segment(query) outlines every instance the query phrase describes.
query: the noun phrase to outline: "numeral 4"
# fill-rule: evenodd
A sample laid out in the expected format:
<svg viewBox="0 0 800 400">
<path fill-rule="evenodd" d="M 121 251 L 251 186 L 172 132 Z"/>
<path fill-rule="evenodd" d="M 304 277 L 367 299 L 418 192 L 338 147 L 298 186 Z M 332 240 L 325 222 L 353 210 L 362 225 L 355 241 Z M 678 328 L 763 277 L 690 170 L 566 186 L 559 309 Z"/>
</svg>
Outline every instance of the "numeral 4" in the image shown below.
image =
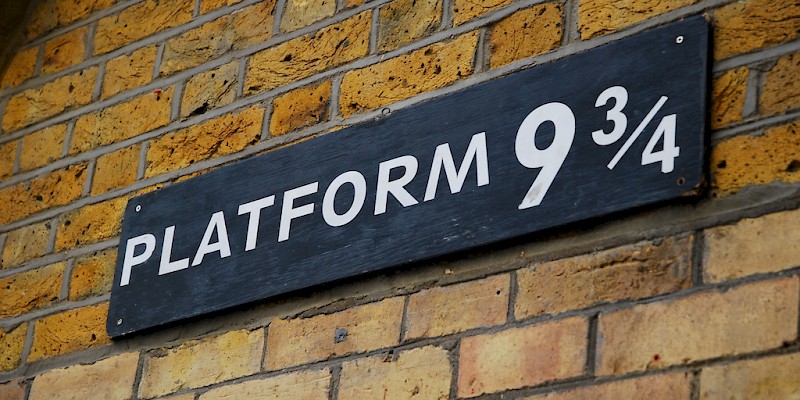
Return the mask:
<svg viewBox="0 0 800 400">
<path fill-rule="evenodd" d="M 676 125 L 676 114 L 672 114 L 664 117 L 660 122 L 653 135 L 647 144 L 642 154 L 641 164 L 642 166 L 658 162 L 661 162 L 661 172 L 665 174 L 674 171 L 674 159 L 678 157 L 680 153 L 680 148 L 675 145 Z M 663 148 L 658 151 L 654 151 L 655 147 L 663 137 Z"/>
</svg>

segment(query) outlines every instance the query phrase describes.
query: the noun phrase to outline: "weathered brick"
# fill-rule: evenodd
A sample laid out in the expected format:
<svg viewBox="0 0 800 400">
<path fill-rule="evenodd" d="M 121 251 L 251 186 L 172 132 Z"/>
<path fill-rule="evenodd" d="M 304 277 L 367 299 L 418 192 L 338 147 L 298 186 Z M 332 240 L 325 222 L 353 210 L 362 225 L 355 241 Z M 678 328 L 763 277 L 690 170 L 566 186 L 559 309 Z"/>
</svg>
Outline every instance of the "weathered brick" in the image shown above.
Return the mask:
<svg viewBox="0 0 800 400">
<path fill-rule="evenodd" d="M 85 105 L 91 101 L 98 70 L 98 67 L 91 67 L 76 73 L 61 77 L 38 88 L 31 88 L 10 98 L 2 122 L 3 128 L 7 133 L 53 116 L 73 107 Z"/>
<path fill-rule="evenodd" d="M 164 397 L 160 397 L 159 400 L 195 400 L 195 393 L 185 393 L 187 394 L 168 396 Z"/>
<path fill-rule="evenodd" d="M 26 390 L 24 384 L 20 381 L 9 381 L 11 382 L 1 383 L 0 386 L 0 398 L 6 400 L 25 400 Z"/>
<path fill-rule="evenodd" d="M 367 55 L 369 51 L 369 37 L 371 18 L 371 11 L 366 11 L 339 23 L 322 29 L 312 34 L 302 36 L 256 53 L 249 59 L 245 82 L 245 94 L 252 94 L 273 89 L 354 60 Z"/>
<path fill-rule="evenodd" d="M 271 37 L 274 17 L 274 1 L 263 1 L 263 2 L 247 7 L 232 14 L 221 17 L 167 41 L 164 50 L 163 60 L 160 69 L 160 74 L 169 75 L 175 72 L 196 66 L 216 58 L 230 50 L 240 49 L 265 41 Z"/>
<path fill-rule="evenodd" d="M 106 249 L 78 259 L 72 269 L 69 287 L 69 299 L 73 301 L 81 300 L 88 297 L 102 295 L 110 292 L 114 275 L 114 271 L 117 254 L 117 249 Z"/>
<path fill-rule="evenodd" d="M 560 45 L 563 32 L 562 13 L 562 4 L 546 3 L 522 10 L 498 22 L 492 27 L 490 37 L 490 67 L 495 68 L 522 59 L 533 56 L 555 49 Z"/>
<path fill-rule="evenodd" d="M 408 304 L 405 334 L 406 339 L 441 336 L 481 327 L 497 325 L 506 321 L 509 297 L 510 281 L 509 275 L 500 275 L 475 281 L 427 290 L 411 295 Z"/>
<path fill-rule="evenodd" d="M 105 9 L 114 4 L 115 0 L 45 0 L 37 3 L 32 16 L 27 25 L 27 35 L 28 39 L 32 39 L 50 31 L 56 27 L 66 25 L 89 16 L 93 12 Z"/>
<path fill-rule="evenodd" d="M 61 158 L 67 131 L 67 125 L 55 125 L 29 134 L 22 139 L 22 148 L 20 156 L 20 169 L 25 171 L 41 167 Z"/>
<path fill-rule="evenodd" d="M 764 84 L 760 94 L 759 108 L 762 114 L 767 115 L 779 114 L 800 107 L 800 75 L 800 53 L 796 53 L 779 58 L 776 64 L 771 70 L 766 73 Z M 798 25 L 800 25 L 800 19 L 798 19 Z"/>
<path fill-rule="evenodd" d="M 139 353 L 123 353 L 123 354 L 109 358 L 87 365 L 76 365 L 65 368 L 48 371 L 34 379 L 30 395 L 30 400 L 71 399 L 90 400 L 123 400 L 131 398 L 139 356 Z"/>
<path fill-rule="evenodd" d="M 380 9 L 379 14 L 377 40 L 377 49 L 382 52 L 393 50 L 424 37 L 436 31 L 441 24 L 442 10 L 442 0 L 395 0 Z"/>
<path fill-rule="evenodd" d="M 82 192 L 86 173 L 87 163 L 75 164 L 34 179 L 28 182 L 23 182 L 0 190 L 0 225 L 15 221 L 52 207 L 66 205 L 79 198 Z"/>
<path fill-rule="evenodd" d="M 35 66 L 39 49 L 38 47 L 35 47 L 17 52 L 10 61 L 0 81 L 0 88 L 14 87 L 18 86 L 29 78 L 33 77 L 35 70 Z"/>
<path fill-rule="evenodd" d="M 239 63 L 235 61 L 212 70 L 197 74 L 187 81 L 184 90 L 181 106 L 181 117 L 185 117 L 202 114 L 210 109 L 226 105 L 232 103 L 236 97 L 236 84 L 238 77 Z"/>
<path fill-rule="evenodd" d="M 800 266 L 800 255 L 795 246 L 800 240 L 800 209 L 771 214 L 757 218 L 744 219 L 734 224 L 709 229 L 705 231 L 704 280 L 711 282 L 719 282 L 759 273 L 774 272 Z"/>
<path fill-rule="evenodd" d="M 746 53 L 766 47 L 790 41 L 798 37 L 800 32 L 797 28 L 800 24 L 800 4 L 795 0 L 742 0 L 722 7 L 714 12 L 714 59 L 723 59 L 737 54 Z"/>
<path fill-rule="evenodd" d="M 716 357 L 735 355 L 778 347 L 796 338 L 798 323 L 798 278 L 789 278 L 761 282 L 737 287 L 724 292 L 714 290 L 677 299 L 648 304 L 600 315 L 598 324 L 597 375 L 621 374 L 689 363 Z"/>
<path fill-rule="evenodd" d="M 339 387 L 339 399 L 346 399 L 379 400 L 386 399 L 449 399 L 450 383 L 452 375 L 447 351 L 439 347 L 428 346 L 401 352 L 394 356 L 379 355 L 346 362 L 342 366 Z"/>
<path fill-rule="evenodd" d="M 157 53 L 157 47 L 155 45 L 139 49 L 129 54 L 123 55 L 107 61 L 102 90 L 102 98 L 106 99 L 118 93 L 140 86 L 144 85 L 152 81 L 155 64 L 155 60 Z"/>
<path fill-rule="evenodd" d="M 289 32 L 304 27 L 333 15 L 336 10 L 336 0 L 287 0 L 280 26 L 282 32 Z"/>
<path fill-rule="evenodd" d="M 741 67 L 741 68 L 730 70 L 713 80 L 712 86 L 711 103 L 711 119 L 710 124 L 712 129 L 718 129 L 725 126 L 742 120 L 747 86 L 749 75 L 749 71 L 747 67 Z"/>
<path fill-rule="evenodd" d="M 199 161 L 237 152 L 258 141 L 260 137 L 263 118 L 263 109 L 256 106 L 236 114 L 228 114 L 176 132 L 151 141 L 147 156 L 145 176 L 150 177 L 158 175 L 185 167 Z"/>
<path fill-rule="evenodd" d="M 593 37 L 610 33 L 635 24 L 649 18 L 693 4 L 700 0 L 672 0 L 668 1 L 656 0 L 639 0 L 635 1 L 627 0 L 620 1 L 598 0 L 581 0 L 579 6 L 579 29 L 582 39 L 588 39 Z"/>
<path fill-rule="evenodd" d="M 746 135 L 734 137 L 718 143 L 711 151 L 712 195 L 722 197 L 736 192 L 748 185 L 761 185 L 776 182 L 793 183 L 800 182 L 800 121 L 769 129 L 762 135 L 754 136 Z"/>
<path fill-rule="evenodd" d="M 200 9 L 200 14 L 205 14 L 220 8 L 233 5 L 242 1 L 240 0 L 201 0 Z"/>
<path fill-rule="evenodd" d="M 282 319 L 275 319 L 270 323 L 267 344 L 266 368 L 272 370 L 324 359 L 332 356 L 373 350 L 398 344 L 404 302 L 402 297 L 395 297 L 378 302 L 367 304 L 331 314 L 286 320 Z M 347 331 L 344 340 L 335 343 L 334 338 L 337 329 Z"/>
<path fill-rule="evenodd" d="M 0 145 L 0 179 L 8 177 L 12 175 L 17 151 L 18 141 L 9 141 Z"/>
<path fill-rule="evenodd" d="M 0 371 L 9 371 L 15 369 L 21 364 L 22 354 L 27 334 L 28 326 L 26 322 L 12 329 L 8 330 L 0 329 Z M 6 399 L 3 396 L 2 386 L 0 386 L 0 398 Z"/>
<path fill-rule="evenodd" d="M 136 181 L 138 167 L 141 150 L 141 145 L 137 144 L 99 157 L 96 163 L 91 194 L 95 195 L 104 193 L 108 191 L 126 186 Z"/>
<path fill-rule="evenodd" d="M 631 399 L 666 400 L 691 400 L 691 374 L 684 372 L 677 372 L 630 379 L 568 390 L 560 392 L 530 397 L 523 400 L 608 400 Z"/>
<path fill-rule="evenodd" d="M 470 75 L 474 70 L 473 59 L 478 39 L 478 32 L 470 32 L 450 41 L 437 43 L 432 45 L 365 68 L 347 72 L 341 84 L 340 111 L 346 117 L 361 111 L 378 108 L 409 97 L 449 85 L 459 79 Z"/>
<path fill-rule="evenodd" d="M 56 235 L 56 251 L 61 251 L 101 241 L 119 235 L 124 211 L 128 197 L 122 197 L 86 206 L 62 215 Z"/>
<path fill-rule="evenodd" d="M 264 330 L 251 331 L 245 330 L 237 330 L 217 336 L 189 342 L 160 354 L 152 354 L 146 359 L 138 396 L 148 398 L 169 394 L 182 389 L 196 388 L 252 374 L 259 373 L 264 344 Z"/>
<path fill-rule="evenodd" d="M 51 73 L 59 71 L 76 64 L 80 63 L 83 59 L 85 51 L 85 45 L 88 29 L 88 27 L 82 27 L 56 37 L 48 41 L 44 46 L 44 54 L 42 68 L 42 73 Z"/>
<path fill-rule="evenodd" d="M 700 400 L 758 400 L 791 399 L 800 393 L 800 382 L 797 378 L 797 372 L 800 368 L 800 354 L 795 353 L 752 360 L 745 360 L 732 363 L 704 368 L 700 376 Z"/>
<path fill-rule="evenodd" d="M 85 307 L 62 312 L 48 316 L 36 321 L 34 328 L 34 338 L 28 361 L 32 362 L 45 358 L 62 355 L 99 346 L 111 342 L 106 333 L 106 321 L 108 310 L 108 303 L 103 303 L 98 305 Z"/>
<path fill-rule="evenodd" d="M 353 8 L 362 5 L 367 0 L 344 0 L 344 8 Z"/>
<path fill-rule="evenodd" d="M 173 87 L 166 90 L 145 94 L 129 101 L 106 108 L 100 111 L 82 116 L 76 121 L 70 150 L 70 154 L 87 151 L 97 147 L 110 144 L 124 140 L 166 125 L 170 122 L 171 103 L 173 94 Z"/>
<path fill-rule="evenodd" d="M 505 6 L 511 3 L 513 0 L 455 0 L 453 6 L 453 23 L 455 26 L 460 25 L 486 13 Z"/>
<path fill-rule="evenodd" d="M 243 382 L 238 384 L 225 386 L 208 391 L 200 396 L 199 400 L 226 400 L 238 398 L 259 399 L 279 399 L 314 400 L 328 398 L 328 393 L 330 381 L 330 370 L 326 368 L 321 370 L 307 370 L 284 374 L 268 378 Z"/>
<path fill-rule="evenodd" d="M 3 250 L 0 267 L 7 269 L 21 264 L 31 259 L 43 256 L 48 251 L 48 241 L 51 229 L 50 222 L 44 222 L 17 229 L 8 233 Z"/>
<path fill-rule="evenodd" d="M 94 48 L 94 55 L 106 53 L 113 50 L 166 29 L 183 24 L 191 20 L 195 1 L 191 0 L 145 0 L 127 8 L 118 14 L 103 18 L 99 21 L 95 35 Z"/>
<path fill-rule="evenodd" d="M 294 130 L 325 121 L 329 118 L 329 108 L 332 84 L 330 80 L 323 83 L 293 90 L 275 99 L 270 121 L 270 133 L 274 136 L 278 136 Z"/>
<path fill-rule="evenodd" d="M 65 268 L 65 262 L 55 264 L 16 274 L 0 279 L 0 285 L 6 292 L 0 299 L 0 319 L 20 315 L 29 311 L 47 306 L 58 300 L 61 289 L 61 284 Z"/>
<path fill-rule="evenodd" d="M 519 271 L 517 276 L 518 290 L 515 307 L 515 316 L 520 319 L 543 314 L 554 314 L 589 307 L 600 303 L 624 300 L 634 300 L 668 293 L 689 287 L 691 283 L 692 238 L 667 238 L 654 242 L 645 242 L 616 248 L 601 252 L 536 265 Z"/>
<path fill-rule="evenodd" d="M 462 339 L 460 349 L 458 380 L 458 397 L 473 397 L 486 393 L 492 393 L 539 384 L 547 382 L 579 376 L 583 373 L 586 356 L 587 321 L 582 318 L 576 317 L 519 328 L 509 329 L 498 333 L 475 336 Z"/>
</svg>

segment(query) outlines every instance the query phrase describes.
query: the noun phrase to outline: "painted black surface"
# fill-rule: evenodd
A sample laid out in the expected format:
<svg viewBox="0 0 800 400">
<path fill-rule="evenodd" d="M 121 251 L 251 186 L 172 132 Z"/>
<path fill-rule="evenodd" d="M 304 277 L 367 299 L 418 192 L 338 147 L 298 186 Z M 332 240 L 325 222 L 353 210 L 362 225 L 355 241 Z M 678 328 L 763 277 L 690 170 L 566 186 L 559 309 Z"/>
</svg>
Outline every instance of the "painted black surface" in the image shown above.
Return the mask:
<svg viewBox="0 0 800 400">
<path fill-rule="evenodd" d="M 525 70 L 396 112 L 384 118 L 333 133 L 231 165 L 193 179 L 131 200 L 126 210 L 108 318 L 108 333 L 113 337 L 336 280 L 474 247 L 609 213 L 678 197 L 698 186 L 703 180 L 703 165 L 709 29 L 704 19 L 695 17 L 551 63 Z M 548 102 L 564 102 L 574 111 L 577 127 L 573 145 L 552 186 L 540 206 L 522 210 L 518 206 L 539 171 L 523 167 L 515 158 L 514 141 L 521 122 L 535 108 Z M 448 142 L 458 167 L 473 134 L 486 131 L 490 184 L 478 188 L 474 164 L 460 193 L 451 194 L 443 173 L 435 200 L 422 202 L 435 147 Z M 201 265 L 161 276 L 157 275 L 165 227 L 176 225 L 171 260 L 194 256 L 212 213 L 224 210 L 232 255 L 221 260 L 218 253 L 208 254 Z M 367 179 L 367 201 L 354 221 L 342 227 L 329 227 L 320 214 L 324 191 L 335 177 L 348 170 L 359 170 Z M 417 176 L 406 188 L 420 203 L 404 208 L 390 196 L 386 214 L 373 215 L 378 163 L 410 153 L 420 161 Z M 677 113 L 677 145 L 681 148 L 672 173 L 663 174 L 659 164 L 640 166 L 640 156 L 660 118 Z M 612 128 L 605 115 L 610 106 L 595 108 L 594 102 L 603 89 L 620 84 L 628 89 L 629 100 L 625 110 L 629 121 L 625 136 L 615 144 L 600 147 L 592 141 L 591 131 Z M 314 214 L 293 220 L 289 241 L 277 242 L 283 192 L 318 180 L 319 192 L 299 199 L 296 204 L 315 203 Z M 156 250 L 147 263 L 133 267 L 129 286 L 119 286 L 126 240 L 147 233 L 157 236 Z M 276 204 L 262 211 L 257 249 L 244 252 L 248 215 L 237 216 L 237 205 L 274 194 Z M 628 136 L 663 94 L 670 99 L 613 171 L 605 167 Z M 336 203 L 340 213 L 350 205 L 351 186 L 345 184 Z M 539 149 L 549 145 L 545 125 L 536 136 Z"/>
</svg>

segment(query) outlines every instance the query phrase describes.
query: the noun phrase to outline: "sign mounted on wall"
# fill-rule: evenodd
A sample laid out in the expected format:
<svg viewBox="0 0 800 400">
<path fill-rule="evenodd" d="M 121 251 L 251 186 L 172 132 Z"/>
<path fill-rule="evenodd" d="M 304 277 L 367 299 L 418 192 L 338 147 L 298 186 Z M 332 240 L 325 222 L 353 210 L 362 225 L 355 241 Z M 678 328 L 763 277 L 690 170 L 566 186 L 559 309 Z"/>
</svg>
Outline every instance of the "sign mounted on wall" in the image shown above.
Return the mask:
<svg viewBox="0 0 800 400">
<path fill-rule="evenodd" d="M 265 154 L 131 200 L 126 210 L 108 317 L 108 333 L 116 337 L 167 323 L 346 278 L 441 255 L 696 192 L 703 180 L 706 92 L 708 77 L 708 26 L 704 18 L 694 17 L 595 49 L 497 79 L 396 112 L 384 118 L 330 134 Z"/>
</svg>

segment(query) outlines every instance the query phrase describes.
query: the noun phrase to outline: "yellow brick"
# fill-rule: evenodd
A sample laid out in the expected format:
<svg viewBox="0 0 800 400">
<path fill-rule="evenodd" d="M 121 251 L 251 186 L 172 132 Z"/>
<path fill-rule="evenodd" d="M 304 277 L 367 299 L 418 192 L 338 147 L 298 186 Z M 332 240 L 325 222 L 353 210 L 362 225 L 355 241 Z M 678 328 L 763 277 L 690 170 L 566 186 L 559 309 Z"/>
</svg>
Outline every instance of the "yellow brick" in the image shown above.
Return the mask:
<svg viewBox="0 0 800 400">
<path fill-rule="evenodd" d="M 232 103 L 236 97 L 236 84 L 238 77 L 239 63 L 234 61 L 213 70 L 194 75 L 185 85 L 181 107 L 181 117 L 185 118 L 192 115 L 199 115 L 204 113 L 210 109 L 226 105 Z"/>
<path fill-rule="evenodd" d="M 145 94 L 129 101 L 106 108 L 100 111 L 82 116 L 77 120 L 74 131 L 70 150 L 70 154 L 87 151 L 97 147 L 110 144 L 124 140 L 166 125 L 170 122 L 170 115 L 173 87 L 166 90 Z"/>
<path fill-rule="evenodd" d="M 0 319 L 20 315 L 29 311 L 47 306 L 58 300 L 61 289 L 61 284 L 66 264 L 61 262 L 33 270 L 20 273 L 0 279 L 0 285 L 6 292 L 0 299 Z"/>
<path fill-rule="evenodd" d="M 458 397 L 471 397 L 513 389 L 579 376 L 583 373 L 586 356 L 586 341 L 588 330 L 587 322 L 583 318 L 576 317 L 519 328 L 509 329 L 498 333 L 475 336 L 462 339 L 460 349 L 458 380 Z"/>
<path fill-rule="evenodd" d="M 99 346 L 111 342 L 106 333 L 106 319 L 108 311 L 108 302 L 103 304 L 66 311 L 45 317 L 36 321 L 34 328 L 34 339 L 28 361 L 32 362 L 45 358 L 62 355 Z"/>
<path fill-rule="evenodd" d="M 20 380 L 12 381 L 0 384 L 0 398 L 7 400 L 25 400 L 26 393 L 26 389 L 24 383 Z"/>
<path fill-rule="evenodd" d="M 24 137 L 22 143 L 22 149 L 20 157 L 20 169 L 25 171 L 45 166 L 54 161 L 61 158 L 61 156 L 66 138 L 67 125 L 56 125 L 32 133 Z"/>
<path fill-rule="evenodd" d="M 635 24 L 657 15 L 663 14 L 698 2 L 700 0 L 671 0 L 667 1 L 657 0 L 622 0 L 618 1 L 608 0 L 581 0 L 579 6 L 579 29 L 582 39 L 588 39 L 593 37 L 610 33 Z"/>
<path fill-rule="evenodd" d="M 200 9 L 200 14 L 205 14 L 220 8 L 233 5 L 242 1 L 240 0 L 201 0 Z"/>
<path fill-rule="evenodd" d="M 266 369 L 275 370 L 287 367 L 325 359 L 331 356 L 367 351 L 395 345 L 399 342 L 401 320 L 404 300 L 400 297 L 395 297 L 378 302 L 360 306 L 331 314 L 289 320 L 275 319 L 270 323 L 267 344 Z M 347 331 L 346 337 L 338 343 L 333 342 L 337 328 Z"/>
<path fill-rule="evenodd" d="M 97 27 L 94 44 L 94 55 L 103 54 L 166 29 L 183 24 L 191 20 L 195 1 L 191 0 L 145 0 L 127 8 L 118 14 L 106 17 L 100 20 Z"/>
<path fill-rule="evenodd" d="M 123 400 L 131 398 L 139 357 L 139 353 L 123 353 L 123 354 L 109 358 L 87 365 L 75 365 L 65 368 L 47 371 L 33 380 L 30 396 L 30 400 L 74 399 L 89 400 Z"/>
<path fill-rule="evenodd" d="M 379 51 L 383 52 L 395 49 L 429 35 L 437 30 L 441 24 L 442 2 L 438 0 L 395 0 L 380 9 L 378 26 L 377 47 Z"/>
<path fill-rule="evenodd" d="M 8 330 L 0 329 L 0 371 L 9 371 L 18 367 L 21 363 L 22 354 L 27 334 L 28 326 L 26 322 L 12 329 Z M 3 398 L 3 390 L 0 388 L 0 398 Z"/>
<path fill-rule="evenodd" d="M 533 56 L 555 49 L 560 45 L 563 32 L 562 15 L 562 4 L 542 4 L 518 12 L 496 23 L 492 28 L 490 36 L 490 67 L 495 68 L 522 59 Z"/>
<path fill-rule="evenodd" d="M 161 75 L 167 75 L 205 63 L 231 50 L 241 49 L 265 41 L 271 37 L 274 17 L 274 1 L 265 1 L 240 10 L 233 14 L 224 16 L 169 40 L 165 45 L 163 59 L 160 70 Z"/>
<path fill-rule="evenodd" d="M 714 59 L 723 59 L 738 54 L 749 52 L 795 39 L 800 33 L 800 3 L 795 0 L 741 0 L 722 7 L 714 12 Z"/>
<path fill-rule="evenodd" d="M 256 106 L 236 114 L 230 114 L 210 120 L 153 140 L 148 148 L 145 176 L 150 177 L 189 166 L 195 162 L 237 152 L 258 141 L 260 136 L 264 110 Z"/>
<path fill-rule="evenodd" d="M 708 229 L 705 234 L 706 251 L 704 255 L 704 266 L 705 280 L 711 282 L 719 282 L 759 273 L 775 272 L 800 266 L 800 255 L 795 246 L 800 240 L 800 209 L 771 214 L 760 217 L 741 220 L 735 224 Z"/>
<path fill-rule="evenodd" d="M 476 328 L 501 324 L 505 322 L 508 308 L 510 277 L 505 274 L 484 279 L 455 285 L 426 290 L 412 295 L 409 300 L 407 312 L 407 319 L 405 335 L 406 339 L 441 336 Z"/>
<path fill-rule="evenodd" d="M 438 43 L 365 68 L 347 72 L 341 84 L 340 109 L 342 115 L 347 116 L 363 111 L 378 108 L 412 96 L 446 86 L 472 73 L 474 69 L 472 63 L 478 39 L 478 32 L 470 32 L 450 41 Z"/>
<path fill-rule="evenodd" d="M 10 61 L 4 73 L 0 82 L 0 88 L 14 87 L 18 86 L 29 78 L 33 76 L 35 69 L 36 60 L 38 55 L 39 47 L 33 47 L 28 49 L 17 52 Z"/>
<path fill-rule="evenodd" d="M 274 136 L 278 136 L 294 130 L 325 121 L 329 118 L 329 108 L 332 84 L 330 80 L 319 84 L 294 90 L 275 99 L 270 122 L 270 133 Z"/>
<path fill-rule="evenodd" d="M 776 64 L 766 75 L 764 85 L 760 96 L 759 107 L 762 114 L 767 115 L 779 114 L 800 107 L 800 69 L 800 52 L 795 54 L 786 56 L 779 58 Z"/>
<path fill-rule="evenodd" d="M 753 360 L 745 360 L 732 363 L 708 367 L 703 369 L 700 376 L 700 400 L 758 400 L 791 399 L 797 396 L 800 391 L 800 382 L 797 378 L 797 372 L 800 368 L 800 354 L 792 354 L 775 356 Z"/>
<path fill-rule="evenodd" d="M 513 0 L 455 0 L 453 7 L 453 23 L 455 26 L 460 25 L 486 13 L 505 6 L 511 3 Z"/>
<path fill-rule="evenodd" d="M 118 93 L 144 85 L 152 81 L 153 73 L 155 66 L 155 58 L 157 54 L 157 47 L 155 45 L 143 48 L 134 51 L 130 54 L 123 55 L 110 60 L 106 63 L 106 70 L 103 82 L 102 93 L 102 98 L 106 99 Z"/>
<path fill-rule="evenodd" d="M 0 145 L 0 179 L 8 177 L 12 175 L 14 164 L 16 156 L 18 141 L 10 141 Z"/>
<path fill-rule="evenodd" d="M 691 396 L 691 374 L 684 372 L 662 374 L 630 379 L 568 390 L 561 392 L 526 398 L 523 400 L 609 400 L 632 399 L 663 400 L 689 400 Z"/>
<path fill-rule="evenodd" d="M 703 292 L 679 299 L 648 304 L 600 315 L 598 326 L 599 339 L 596 371 L 598 375 L 615 375 L 679 365 L 711 358 L 741 354 L 780 347 L 796 338 L 798 322 L 798 280 L 793 278 L 760 282 L 736 287 L 725 292 L 715 291 Z"/>
<path fill-rule="evenodd" d="M 768 129 L 765 134 L 757 136 L 742 135 L 722 141 L 711 150 L 712 194 L 721 197 L 734 193 L 749 185 L 761 185 L 776 182 L 795 183 L 800 181 L 800 123 L 796 122 L 790 124 Z"/>
<path fill-rule="evenodd" d="M 72 270 L 69 288 L 69 300 L 74 301 L 81 300 L 88 297 L 102 295 L 110 292 L 114 275 L 114 271 L 117 254 L 117 249 L 107 249 L 95 253 L 77 260 Z"/>
<path fill-rule="evenodd" d="M 167 351 L 163 355 L 153 354 L 146 359 L 138 396 L 148 398 L 169 394 L 182 389 L 201 387 L 240 377 L 254 374 L 259 372 L 264 343 L 264 330 L 238 330 L 213 337 L 192 341 Z"/>
<path fill-rule="evenodd" d="M 51 73 L 59 71 L 82 62 L 85 51 L 85 43 L 88 30 L 88 27 L 82 27 L 56 37 L 45 43 L 42 70 L 43 73 Z"/>
<path fill-rule="evenodd" d="M 622 300 L 635 300 L 668 293 L 687 288 L 691 285 L 692 240 L 688 238 L 668 238 L 655 242 L 645 242 L 616 248 L 601 252 L 535 265 L 518 272 L 518 290 L 515 307 L 515 317 L 520 319 L 543 314 L 553 314 L 590 307 L 597 304 Z"/>
<path fill-rule="evenodd" d="M 62 251 L 105 240 L 119 235 L 123 216 L 128 197 L 122 197 L 91 205 L 69 212 L 62 216 L 56 235 L 56 251 Z"/>
<path fill-rule="evenodd" d="M 28 39 L 32 39 L 57 27 L 69 24 L 76 21 L 87 17 L 93 12 L 105 9 L 114 4 L 115 0 L 45 0 L 37 3 L 30 21 L 27 25 L 27 35 Z"/>
<path fill-rule="evenodd" d="M 742 67 L 737 69 L 727 71 L 719 77 L 713 80 L 712 86 L 711 103 L 711 120 L 710 122 L 712 129 L 717 129 L 742 120 L 749 73 L 748 67 Z"/>
<path fill-rule="evenodd" d="M 8 233 L 3 250 L 0 267 L 7 269 L 21 264 L 31 259 L 42 256 L 47 253 L 48 241 L 51 229 L 50 222 L 44 222 L 17 229 Z"/>
<path fill-rule="evenodd" d="M 363 4 L 367 0 L 344 0 L 344 8 L 351 8 L 359 6 Z"/>
<path fill-rule="evenodd" d="M 282 32 L 289 32 L 304 27 L 333 15 L 336 10 L 336 0 L 287 0 L 280 26 Z"/>
<path fill-rule="evenodd" d="M 2 122 L 3 128 L 7 133 L 58 114 L 73 107 L 85 105 L 91 101 L 97 75 L 98 67 L 91 67 L 76 73 L 61 77 L 38 88 L 29 89 L 12 97 L 9 101 Z"/>
<path fill-rule="evenodd" d="M 371 12 L 366 11 L 337 24 L 321 29 L 313 34 L 305 35 L 252 55 L 248 64 L 245 83 L 245 94 L 251 94 L 273 89 L 354 60 L 367 55 L 369 51 L 369 39 Z"/>
<path fill-rule="evenodd" d="M 52 207 L 66 205 L 79 198 L 82 192 L 86 174 L 87 163 L 73 165 L 50 173 L 27 182 L 23 182 L 0 190 L 0 225 L 15 221 Z"/>
<path fill-rule="evenodd" d="M 277 399 L 314 400 L 328 398 L 328 393 L 330 381 L 330 370 L 326 368 L 321 370 L 302 371 L 285 374 L 263 379 L 247 381 L 242 383 L 220 387 L 209 391 L 200 396 L 198 400 L 227 400 L 239 398 L 256 399 Z"/>
<path fill-rule="evenodd" d="M 141 144 L 137 144 L 102 156 L 97 159 L 91 193 L 93 195 L 101 194 L 111 190 L 126 186 L 136 181 L 138 167 L 141 150 Z"/>
</svg>

